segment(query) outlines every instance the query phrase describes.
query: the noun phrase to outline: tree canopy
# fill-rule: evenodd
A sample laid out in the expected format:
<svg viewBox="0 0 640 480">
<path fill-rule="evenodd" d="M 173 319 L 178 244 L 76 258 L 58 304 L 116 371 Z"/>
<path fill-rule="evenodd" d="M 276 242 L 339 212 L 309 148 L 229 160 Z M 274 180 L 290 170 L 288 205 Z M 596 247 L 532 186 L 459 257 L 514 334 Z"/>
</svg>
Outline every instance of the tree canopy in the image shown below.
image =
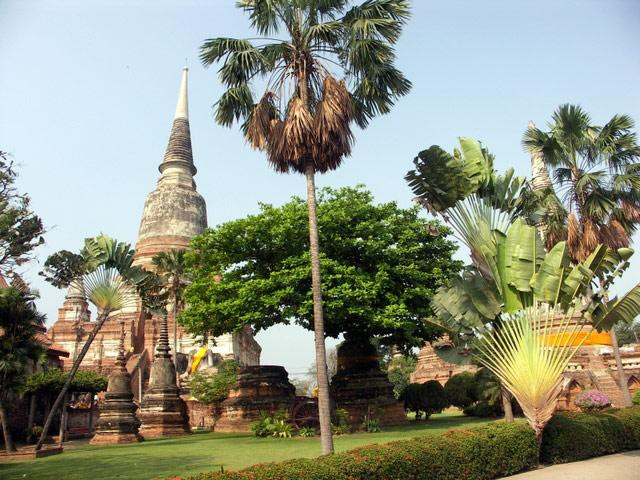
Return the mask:
<svg viewBox="0 0 640 480">
<path fill-rule="evenodd" d="M 4 275 L 13 273 L 15 267 L 21 265 L 31 259 L 31 253 L 33 249 L 44 242 L 42 236 L 45 230 L 41 219 L 30 210 L 30 199 L 27 195 L 18 193 L 14 186 L 17 175 L 12 161 L 8 159 L 8 153 L 0 151 L 0 272 Z"/>
<path fill-rule="evenodd" d="M 41 372 L 38 372 L 31 375 L 27 378 L 25 383 L 24 392 L 58 394 L 62 389 L 64 384 L 68 377 L 68 373 L 60 369 L 52 369 Z M 107 376 L 90 370 L 78 370 L 73 379 L 69 391 L 83 393 L 87 392 L 96 393 L 106 390 L 108 382 Z"/>
<path fill-rule="evenodd" d="M 449 231 L 436 221 L 429 221 L 419 216 L 419 208 L 401 209 L 394 203 L 374 204 L 372 194 L 361 187 L 337 189 L 324 188 L 320 194 L 318 208 L 320 239 L 324 247 L 321 259 L 323 271 L 322 286 L 325 298 L 326 336 L 336 337 L 342 333 L 371 337 L 379 336 L 383 342 L 407 348 L 420 345 L 440 333 L 434 326 L 422 322 L 423 318 L 431 314 L 429 302 L 436 289 L 460 268 L 451 257 L 457 246 L 446 237 Z M 185 301 L 189 306 L 180 316 L 181 323 L 193 332 L 217 335 L 239 330 L 248 324 L 258 331 L 280 323 L 296 323 L 312 331 L 313 320 L 306 206 L 302 199 L 296 197 L 280 207 L 262 204 L 260 213 L 225 223 L 193 239 L 187 258 L 193 282 L 185 291 Z"/>
</svg>

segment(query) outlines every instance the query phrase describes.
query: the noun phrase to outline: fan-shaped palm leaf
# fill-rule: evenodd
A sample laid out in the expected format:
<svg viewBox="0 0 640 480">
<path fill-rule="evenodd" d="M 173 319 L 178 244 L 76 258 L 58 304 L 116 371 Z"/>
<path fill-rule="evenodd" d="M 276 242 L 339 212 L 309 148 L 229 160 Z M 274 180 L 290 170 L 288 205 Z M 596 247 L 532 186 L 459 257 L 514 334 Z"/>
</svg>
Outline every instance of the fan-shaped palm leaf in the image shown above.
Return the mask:
<svg viewBox="0 0 640 480">
<path fill-rule="evenodd" d="M 478 361 L 494 373 L 500 380 L 502 384 L 518 401 L 530 425 L 540 442 L 544 427 L 554 412 L 558 395 L 561 390 L 562 374 L 581 343 L 586 337 L 579 339 L 584 323 L 573 321 L 573 311 L 565 313 L 541 304 L 537 304 L 522 311 L 504 317 L 499 328 L 491 330 L 476 343 L 478 350 Z"/>
</svg>

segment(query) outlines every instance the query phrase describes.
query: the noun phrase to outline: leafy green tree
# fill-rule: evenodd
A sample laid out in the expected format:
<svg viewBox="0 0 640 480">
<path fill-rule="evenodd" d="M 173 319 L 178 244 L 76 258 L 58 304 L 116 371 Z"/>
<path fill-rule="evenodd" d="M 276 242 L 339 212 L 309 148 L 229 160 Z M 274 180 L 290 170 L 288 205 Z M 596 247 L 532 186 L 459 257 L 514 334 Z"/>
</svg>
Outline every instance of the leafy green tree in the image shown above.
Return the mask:
<svg viewBox="0 0 640 480">
<path fill-rule="evenodd" d="M 374 116 L 389 112 L 395 101 L 409 92 L 411 84 L 395 66 L 394 47 L 409 16 L 409 2 L 405 0 L 368 0 L 349 8 L 346 0 L 241 0 L 237 4 L 249 17 L 251 26 L 261 38 L 254 39 L 216 38 L 206 40 L 201 48 L 201 60 L 207 66 L 221 62 L 219 76 L 226 90 L 215 105 L 216 122 L 229 127 L 237 120 L 243 121 L 242 129 L 247 140 L 252 147 L 266 152 L 268 160 L 278 172 L 294 171 L 305 175 L 307 187 L 308 229 L 313 292 L 315 337 L 319 392 L 319 410 L 323 454 L 333 453 L 330 426 L 329 389 L 325 363 L 323 308 L 320 269 L 320 254 L 316 213 L 315 174 L 335 170 L 350 153 L 353 140 L 352 121 L 364 128 Z M 258 102 L 254 102 L 250 82 L 264 79 L 264 93 Z"/>
<path fill-rule="evenodd" d="M 184 289 L 188 283 L 189 279 L 186 273 L 185 253 L 185 249 L 172 249 L 165 252 L 161 252 L 152 258 L 152 262 L 156 269 L 156 273 L 160 275 L 162 283 L 168 288 L 169 300 L 172 307 L 171 311 L 173 326 L 173 341 L 174 363 L 177 367 L 177 316 L 179 312 L 184 306 L 182 296 Z"/>
<path fill-rule="evenodd" d="M 640 148 L 634 128 L 634 120 L 627 115 L 615 115 L 602 127 L 593 124 L 590 115 L 577 105 L 564 104 L 553 113 L 548 132 L 532 127 L 528 128 L 523 137 L 523 145 L 532 155 L 542 161 L 542 174 L 547 173 L 547 167 L 551 167 L 554 182 L 546 189 L 536 213 L 540 212 L 548 249 L 552 248 L 558 241 L 565 239 L 574 264 L 583 261 L 601 244 L 616 249 L 630 246 L 632 236 L 640 223 Z M 626 406 L 631 406 L 631 399 L 618 347 L 615 328 L 611 334 L 618 375 Z M 549 203 L 547 199 L 555 197 L 557 201 Z M 551 195 L 559 191 L 562 195 Z"/>
<path fill-rule="evenodd" d="M 622 323 L 618 324 L 615 328 L 618 341 L 620 346 L 631 344 L 640 344 L 640 321 L 636 320 L 629 324 Z"/>
<path fill-rule="evenodd" d="M 79 255 L 66 251 L 57 252 L 47 259 L 44 271 L 40 273 L 47 281 L 60 288 L 68 287 L 72 282 L 97 309 L 98 317 L 81 350 L 75 359 L 67 378 L 54 403 L 44 424 L 42 433 L 36 445 L 36 450 L 41 449 L 56 411 L 59 409 L 89 348 L 103 325 L 110 315 L 137 301 L 137 293 L 141 298 L 146 309 L 161 296 L 158 294 L 159 284 L 158 276 L 132 265 L 135 252 L 127 244 L 119 242 L 105 235 L 97 237 L 85 240 L 85 245 Z"/>
<path fill-rule="evenodd" d="M 348 333 L 360 338 L 379 337 L 381 342 L 407 349 L 417 346 L 439 334 L 440 330 L 423 322 L 422 318 L 431 314 L 429 302 L 436 289 L 458 270 L 459 264 L 451 258 L 455 248 L 454 243 L 446 238 L 447 229 L 434 221 L 427 221 L 419 216 L 419 208 L 401 209 L 394 203 L 374 204 L 372 194 L 361 188 L 322 189 L 318 204 L 320 237 L 324 245 L 322 264 L 324 271 L 322 288 L 325 294 L 326 335 L 334 337 Z M 262 205 L 260 214 L 225 223 L 194 238 L 187 256 L 193 280 L 184 293 L 187 306 L 179 320 L 194 333 L 210 333 L 216 336 L 251 326 L 258 331 L 277 324 L 294 322 L 313 331 L 313 300 L 310 292 L 311 276 L 308 259 L 308 240 L 304 231 L 305 205 L 301 199 L 296 198 L 280 207 Z M 438 227 L 442 232 L 435 236 L 429 232 Z"/>
<path fill-rule="evenodd" d="M 451 377 L 444 386 L 445 394 L 450 404 L 458 408 L 463 409 L 474 403 L 477 399 L 476 394 L 476 384 L 475 375 L 470 372 L 462 372 Z"/>
<path fill-rule="evenodd" d="M 3 431 L 5 447 L 8 453 L 16 451 L 11 435 L 8 422 L 6 404 L 23 386 L 29 372 L 37 362 L 41 361 L 45 351 L 42 345 L 37 339 L 38 327 L 43 326 L 45 317 L 38 312 L 33 302 L 35 295 L 29 291 L 25 292 L 13 287 L 0 289 L 0 421 Z"/>
<path fill-rule="evenodd" d="M 12 276 L 16 267 L 21 265 L 30 260 L 33 249 L 44 242 L 43 235 L 45 230 L 41 219 L 30 210 L 30 196 L 18 193 L 14 186 L 17 175 L 12 161 L 10 161 L 6 152 L 0 151 L 0 274 L 7 276 Z"/>
<path fill-rule="evenodd" d="M 410 376 L 415 370 L 417 365 L 417 361 L 415 357 L 410 355 L 404 355 L 392 359 L 389 363 L 388 370 L 388 378 L 393 386 L 394 395 L 397 399 L 401 399 L 405 390 L 410 383 Z"/>
<path fill-rule="evenodd" d="M 430 380 L 424 383 L 414 383 L 407 386 L 403 394 L 405 410 L 415 412 L 416 416 L 417 421 L 424 415 L 426 421 L 433 413 L 438 413 L 450 406 L 442 385 L 436 380 Z"/>
<path fill-rule="evenodd" d="M 238 362 L 234 360 L 225 360 L 219 365 L 218 370 L 215 374 L 209 374 L 195 373 L 191 378 L 189 384 L 193 397 L 204 403 L 211 404 L 218 404 L 227 398 L 230 388 L 234 385 L 237 380 L 237 374 L 239 366 Z"/>
</svg>

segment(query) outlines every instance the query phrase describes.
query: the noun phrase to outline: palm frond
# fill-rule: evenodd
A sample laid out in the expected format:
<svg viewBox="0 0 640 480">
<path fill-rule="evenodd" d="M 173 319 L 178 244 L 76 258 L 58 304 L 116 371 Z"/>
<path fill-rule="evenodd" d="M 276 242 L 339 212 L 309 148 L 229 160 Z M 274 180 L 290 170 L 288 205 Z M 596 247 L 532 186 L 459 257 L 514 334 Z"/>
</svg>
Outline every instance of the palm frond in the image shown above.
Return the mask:
<svg viewBox="0 0 640 480">
<path fill-rule="evenodd" d="M 236 6 L 244 10 L 248 15 L 252 26 L 260 35 L 269 35 L 278 32 L 279 28 L 278 21 L 283 15 L 285 9 L 291 10 L 290 2 L 283 0 L 240 0 L 236 2 Z"/>
<path fill-rule="evenodd" d="M 584 323 L 574 320 L 572 312 L 563 314 L 557 310 L 538 304 L 509 316 L 504 316 L 499 328 L 492 329 L 477 342 L 478 353 L 477 360 L 496 375 L 507 390 L 516 398 L 536 435 L 539 439 L 544 427 L 551 417 L 555 409 L 557 398 L 561 391 L 563 373 L 581 341 L 580 336 Z"/>
<path fill-rule="evenodd" d="M 247 83 L 239 86 L 227 89 L 215 104 L 215 121 L 221 125 L 229 127 L 236 121 L 247 117 L 253 109 L 254 104 L 251 91 Z"/>
<path fill-rule="evenodd" d="M 114 312 L 130 306 L 135 306 L 137 299 L 135 292 L 131 285 L 127 283 L 120 274 L 117 269 L 100 265 L 98 268 L 82 277 L 82 283 L 77 285 L 83 292 L 87 299 L 97 308 L 99 312 Z"/>
<path fill-rule="evenodd" d="M 360 5 L 352 7 L 344 16 L 344 21 L 354 37 L 361 38 L 381 38 L 392 44 L 398 40 L 403 25 L 407 22 L 410 17 L 410 5 L 408 1 L 402 0 L 367 0 Z"/>
</svg>

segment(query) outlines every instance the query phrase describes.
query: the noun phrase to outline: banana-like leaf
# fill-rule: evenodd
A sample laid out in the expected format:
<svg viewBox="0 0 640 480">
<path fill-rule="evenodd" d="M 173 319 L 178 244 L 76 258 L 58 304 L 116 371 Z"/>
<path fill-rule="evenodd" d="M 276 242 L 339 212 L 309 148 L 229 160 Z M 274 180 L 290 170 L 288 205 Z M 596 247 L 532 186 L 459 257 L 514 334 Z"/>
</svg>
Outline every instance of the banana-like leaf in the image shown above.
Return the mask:
<svg viewBox="0 0 640 480">
<path fill-rule="evenodd" d="M 135 251 L 131 249 L 129 244 L 117 241 L 104 234 L 97 237 L 86 239 L 84 248 L 82 254 L 86 259 L 89 264 L 96 268 L 101 264 L 108 268 L 113 268 L 119 271 L 121 275 L 126 276 L 132 265 Z"/>
<path fill-rule="evenodd" d="M 466 137 L 459 137 L 460 148 L 462 152 L 463 162 L 463 171 L 466 176 L 474 187 L 474 192 L 480 186 L 487 184 L 493 172 L 493 165 L 486 151 L 482 149 L 480 142 L 472 138 Z"/>
<path fill-rule="evenodd" d="M 501 294 L 503 302 L 503 308 L 505 312 L 510 312 L 520 310 L 522 306 L 521 300 L 515 287 L 510 280 L 510 273 L 507 267 L 507 236 L 500 232 L 494 231 L 494 236 L 496 247 L 496 252 L 495 263 L 493 264 L 494 272 L 494 277 L 498 288 Z"/>
<path fill-rule="evenodd" d="M 414 194 L 432 211 L 441 212 L 451 207 L 458 201 L 464 198 L 471 193 L 472 185 L 464 171 L 464 163 L 459 159 L 455 158 L 438 146 L 434 145 L 428 149 L 420 152 L 414 160 L 415 169 L 408 172 L 405 177 Z"/>
<path fill-rule="evenodd" d="M 630 323 L 640 315 L 640 283 L 635 286 L 619 299 L 615 298 L 608 302 L 598 304 L 594 312 L 589 315 L 589 319 L 592 324 L 598 331 L 609 330 L 619 323 Z"/>
<path fill-rule="evenodd" d="M 570 265 L 571 260 L 566 242 L 559 242 L 546 254 L 542 263 L 539 269 L 533 276 L 530 281 L 535 300 L 547 303 L 553 306 L 557 303 L 560 297 L 562 286 Z"/>
<path fill-rule="evenodd" d="M 519 217 L 512 225 L 507 234 L 505 245 L 505 264 L 508 283 L 514 287 L 520 293 L 528 293 L 532 292 L 530 282 L 534 275 L 540 267 L 544 258 L 544 250 L 542 242 L 534 226 L 526 225 Z M 522 298 L 530 299 L 531 295 L 525 296 L 520 295 L 521 302 L 526 305 Z"/>
<path fill-rule="evenodd" d="M 433 348 L 436 355 L 446 363 L 457 365 L 470 365 L 474 364 L 475 360 L 469 348 L 457 348 L 453 345 L 445 346 L 438 346 L 434 345 Z"/>
<path fill-rule="evenodd" d="M 442 212 L 450 208 L 476 191 L 479 187 L 488 183 L 493 171 L 493 167 L 491 158 L 478 141 L 467 137 L 459 137 L 460 150 L 456 149 L 452 155 L 435 145 L 426 150 L 420 152 L 414 160 L 415 169 L 410 171 L 406 174 L 405 179 L 414 193 L 427 208 L 433 212 Z"/>
</svg>

